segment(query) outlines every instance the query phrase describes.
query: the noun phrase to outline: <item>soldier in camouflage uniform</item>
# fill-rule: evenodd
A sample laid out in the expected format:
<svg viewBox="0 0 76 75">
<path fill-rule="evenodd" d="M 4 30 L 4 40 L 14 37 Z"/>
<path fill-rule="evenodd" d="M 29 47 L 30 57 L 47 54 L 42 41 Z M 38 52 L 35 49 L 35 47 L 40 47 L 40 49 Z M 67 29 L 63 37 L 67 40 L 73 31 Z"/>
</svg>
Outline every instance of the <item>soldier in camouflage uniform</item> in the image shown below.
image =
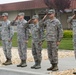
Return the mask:
<svg viewBox="0 0 76 75">
<path fill-rule="evenodd" d="M 46 29 L 46 37 L 48 52 L 48 57 L 50 61 L 50 62 L 52 65 L 53 66 L 47 69 L 49 71 L 50 70 L 54 71 L 58 70 L 58 46 L 60 43 L 61 39 L 63 36 L 63 31 L 62 26 L 60 22 L 55 16 L 55 11 L 56 10 L 53 9 L 49 10 L 47 15 L 44 15 L 49 17 L 49 19 L 45 20 L 43 23 Z M 46 18 L 46 17 L 45 16 L 45 18 Z"/>
<path fill-rule="evenodd" d="M 1 33 L 2 27 L 0 25 L 0 41 L 1 39 Z"/>
<path fill-rule="evenodd" d="M 32 23 L 27 26 L 31 29 L 32 39 L 32 52 L 34 59 L 35 63 L 36 64 L 31 67 L 33 69 L 40 69 L 41 67 L 42 53 L 41 55 L 42 47 L 42 40 L 43 42 L 42 36 L 42 32 L 40 27 L 39 16 L 38 15 L 34 15 L 32 18 Z"/>
<path fill-rule="evenodd" d="M 8 65 L 12 64 L 11 59 L 11 54 L 12 42 L 12 38 L 14 34 L 13 29 L 10 25 L 10 21 L 8 19 L 8 13 L 4 13 L 2 14 L 3 22 L 0 24 L 2 25 L 1 29 L 2 27 L 1 34 L 2 41 L 4 53 L 6 58 L 6 62 L 2 64 L 4 65 Z"/>
<path fill-rule="evenodd" d="M 17 25 L 17 32 L 18 44 L 18 48 L 19 54 L 21 61 L 22 62 L 18 65 L 16 66 L 19 67 L 26 67 L 27 66 L 26 62 L 27 56 L 27 46 L 28 38 L 27 29 L 23 26 L 25 26 L 27 22 L 24 18 L 24 13 L 22 12 L 18 14 L 18 20 L 11 23 L 14 25 Z"/>
<path fill-rule="evenodd" d="M 74 10 L 74 14 L 71 18 L 70 16 L 67 22 L 71 24 L 73 29 L 73 41 L 74 47 L 75 57 L 76 59 L 76 10 Z M 76 74 L 76 72 L 72 73 L 75 74 Z"/>
</svg>

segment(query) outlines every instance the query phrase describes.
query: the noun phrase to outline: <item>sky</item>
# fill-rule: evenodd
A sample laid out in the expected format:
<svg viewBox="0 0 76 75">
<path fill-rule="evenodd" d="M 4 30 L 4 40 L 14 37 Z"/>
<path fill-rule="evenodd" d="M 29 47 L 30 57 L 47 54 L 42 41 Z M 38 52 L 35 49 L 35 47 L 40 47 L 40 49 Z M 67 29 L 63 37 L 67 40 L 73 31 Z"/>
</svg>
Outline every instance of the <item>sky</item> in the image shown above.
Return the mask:
<svg viewBox="0 0 76 75">
<path fill-rule="evenodd" d="M 12 3 L 17 2 L 27 1 L 31 1 L 29 0 L 0 0 L 0 4 Z"/>
</svg>

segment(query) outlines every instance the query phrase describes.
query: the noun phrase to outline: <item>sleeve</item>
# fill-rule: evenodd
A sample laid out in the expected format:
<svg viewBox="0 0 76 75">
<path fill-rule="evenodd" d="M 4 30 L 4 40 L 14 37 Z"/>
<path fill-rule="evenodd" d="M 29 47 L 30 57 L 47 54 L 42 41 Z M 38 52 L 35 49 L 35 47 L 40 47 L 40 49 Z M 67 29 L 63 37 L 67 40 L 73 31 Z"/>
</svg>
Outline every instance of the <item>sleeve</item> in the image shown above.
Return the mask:
<svg viewBox="0 0 76 75">
<path fill-rule="evenodd" d="M 0 21 L 0 26 L 2 26 L 2 21 Z"/>
<path fill-rule="evenodd" d="M 39 23 L 40 27 L 46 27 L 46 25 L 47 21 L 40 20 Z"/>
<path fill-rule="evenodd" d="M 59 22 L 61 21 L 57 22 L 57 41 L 60 42 L 63 36 L 63 31 L 62 24 Z"/>
<path fill-rule="evenodd" d="M 29 28 L 28 30 L 29 25 L 26 20 L 23 24 L 23 25 L 25 29 L 25 39 L 27 42 L 29 35 L 28 37 L 29 33 Z"/>
<path fill-rule="evenodd" d="M 72 17 L 69 17 L 67 21 L 67 23 L 73 24 L 72 23 Z"/>
<path fill-rule="evenodd" d="M 13 26 L 17 26 L 18 22 L 19 21 L 11 21 L 10 25 Z"/>
<path fill-rule="evenodd" d="M 14 30 L 12 26 L 10 24 L 9 27 L 9 34 L 10 32 L 9 36 L 10 34 L 9 38 L 12 39 L 14 34 Z"/>
<path fill-rule="evenodd" d="M 25 32 L 25 38 L 26 36 L 25 40 L 27 41 L 29 38 L 29 29 L 26 29 Z"/>
<path fill-rule="evenodd" d="M 29 23 L 27 22 L 23 24 L 24 28 L 29 28 Z"/>
<path fill-rule="evenodd" d="M 1 29 L 2 29 L 0 25 L 0 41 L 1 39 Z"/>
</svg>

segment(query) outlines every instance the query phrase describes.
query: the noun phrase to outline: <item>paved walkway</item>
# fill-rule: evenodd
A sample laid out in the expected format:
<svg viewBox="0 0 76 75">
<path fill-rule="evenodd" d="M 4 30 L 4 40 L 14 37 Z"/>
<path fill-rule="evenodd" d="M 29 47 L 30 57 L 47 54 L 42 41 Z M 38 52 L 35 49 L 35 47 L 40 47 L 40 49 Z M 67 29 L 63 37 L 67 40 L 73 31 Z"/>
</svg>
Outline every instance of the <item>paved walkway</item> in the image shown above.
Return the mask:
<svg viewBox="0 0 76 75">
<path fill-rule="evenodd" d="M 0 75 L 48 75 L 49 72 L 45 70 L 49 67 L 50 67 L 50 64 L 48 60 L 44 60 L 43 62 L 42 60 L 42 68 L 37 70 L 29 68 L 35 63 L 33 62 L 29 62 L 27 67 L 25 68 L 17 68 L 16 65 L 4 66 L 0 67 Z M 59 71 L 64 71 L 64 70 L 76 68 L 76 61 L 74 57 L 69 57 L 71 58 L 65 58 L 59 59 Z"/>
</svg>

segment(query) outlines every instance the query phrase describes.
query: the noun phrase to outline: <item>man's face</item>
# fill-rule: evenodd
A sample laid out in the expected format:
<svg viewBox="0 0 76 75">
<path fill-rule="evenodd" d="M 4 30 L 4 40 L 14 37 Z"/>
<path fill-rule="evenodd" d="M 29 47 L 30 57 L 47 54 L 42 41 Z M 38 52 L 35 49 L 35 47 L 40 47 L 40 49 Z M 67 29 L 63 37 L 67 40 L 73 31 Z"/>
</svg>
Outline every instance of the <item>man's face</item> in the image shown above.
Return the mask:
<svg viewBox="0 0 76 75">
<path fill-rule="evenodd" d="M 38 19 L 32 19 L 33 24 L 34 23 L 37 23 L 38 21 Z"/>
<path fill-rule="evenodd" d="M 6 16 L 4 16 L 2 17 L 4 21 L 8 19 L 8 17 Z"/>
<path fill-rule="evenodd" d="M 55 13 L 50 13 L 52 14 L 48 14 L 49 18 L 54 18 L 55 17 Z"/>
<path fill-rule="evenodd" d="M 24 19 L 24 16 L 18 16 L 19 21 L 20 20 Z"/>
</svg>

